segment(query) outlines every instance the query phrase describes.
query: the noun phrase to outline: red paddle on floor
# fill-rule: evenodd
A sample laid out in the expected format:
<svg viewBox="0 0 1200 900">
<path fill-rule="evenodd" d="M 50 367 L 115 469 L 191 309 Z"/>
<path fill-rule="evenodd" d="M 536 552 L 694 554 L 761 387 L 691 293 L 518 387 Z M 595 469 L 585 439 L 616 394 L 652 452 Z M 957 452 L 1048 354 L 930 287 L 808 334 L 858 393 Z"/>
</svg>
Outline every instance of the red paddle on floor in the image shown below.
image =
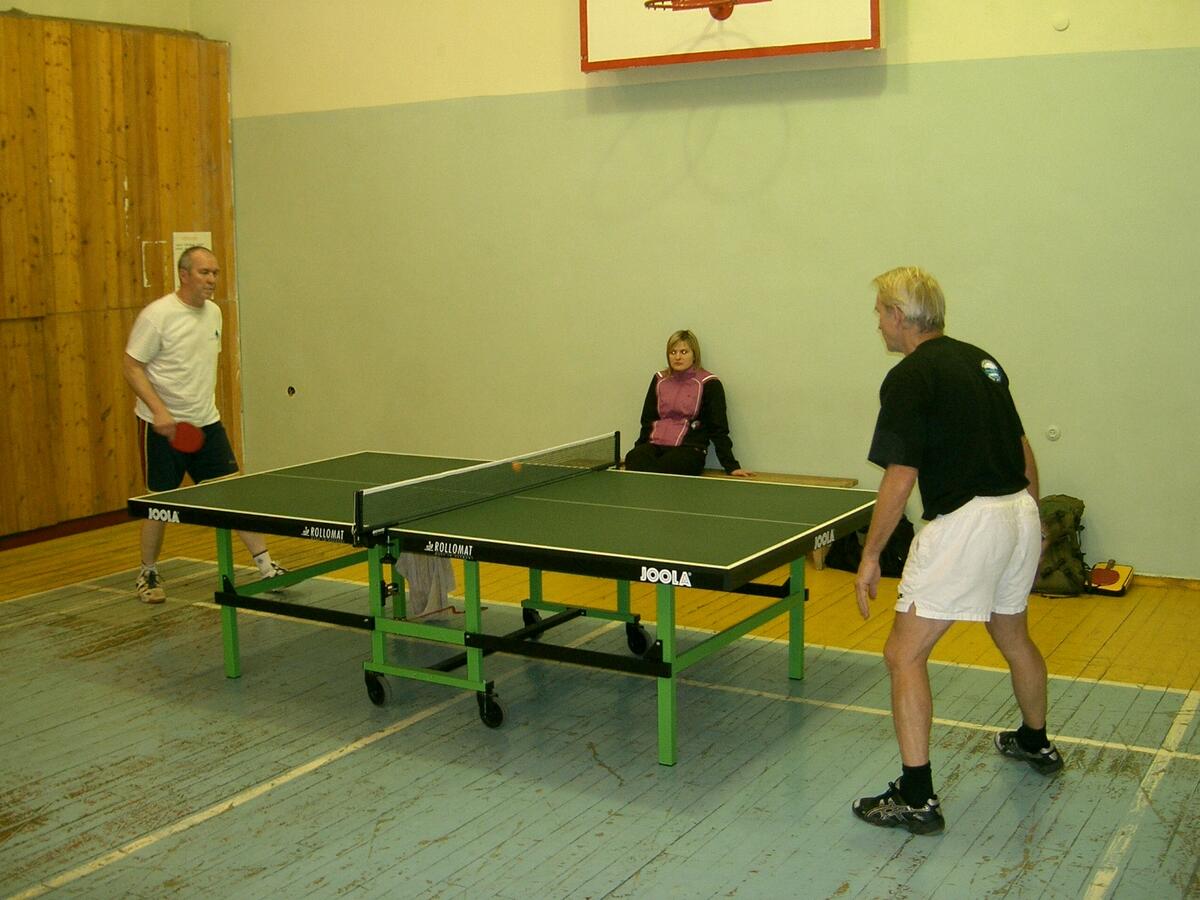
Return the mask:
<svg viewBox="0 0 1200 900">
<path fill-rule="evenodd" d="M 1120 573 L 1113 568 L 1116 560 L 1110 559 L 1103 567 L 1098 565 L 1093 567 L 1091 574 L 1091 582 L 1093 586 L 1102 586 L 1115 583 L 1120 578 Z"/>
<path fill-rule="evenodd" d="M 203 447 L 205 440 L 204 432 L 198 427 L 186 422 L 177 422 L 174 436 L 170 442 L 172 447 L 178 451 L 185 453 L 195 453 Z"/>
</svg>

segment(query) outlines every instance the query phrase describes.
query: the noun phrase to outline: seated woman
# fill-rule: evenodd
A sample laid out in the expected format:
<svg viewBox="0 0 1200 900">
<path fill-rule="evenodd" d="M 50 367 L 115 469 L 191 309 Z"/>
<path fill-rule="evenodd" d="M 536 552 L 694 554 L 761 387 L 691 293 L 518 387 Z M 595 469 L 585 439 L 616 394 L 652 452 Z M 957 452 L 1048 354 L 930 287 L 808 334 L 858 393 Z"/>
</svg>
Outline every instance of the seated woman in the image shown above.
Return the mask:
<svg viewBox="0 0 1200 900">
<path fill-rule="evenodd" d="M 681 330 L 672 334 L 667 343 L 667 369 L 654 373 L 642 410 L 640 435 L 624 461 L 627 470 L 699 476 L 703 471 L 709 443 L 714 445 L 718 459 L 728 475 L 750 477 L 753 473 L 743 469 L 733 454 L 726 413 L 724 388 L 717 376 L 701 368 L 701 355 L 698 339 L 691 331 Z"/>
</svg>

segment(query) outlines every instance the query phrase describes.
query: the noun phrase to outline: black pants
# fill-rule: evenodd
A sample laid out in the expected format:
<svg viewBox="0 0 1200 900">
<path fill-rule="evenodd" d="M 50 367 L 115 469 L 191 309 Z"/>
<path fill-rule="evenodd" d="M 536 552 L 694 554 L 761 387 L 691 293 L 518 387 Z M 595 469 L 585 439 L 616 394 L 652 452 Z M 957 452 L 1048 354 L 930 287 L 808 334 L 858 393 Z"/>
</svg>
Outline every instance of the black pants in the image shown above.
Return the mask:
<svg viewBox="0 0 1200 900">
<path fill-rule="evenodd" d="M 706 452 L 693 447 L 684 446 L 676 447 L 655 445 L 648 442 L 636 446 L 628 453 L 625 459 L 626 470 L 685 475 L 700 475 L 703 471 L 706 458 Z"/>
</svg>

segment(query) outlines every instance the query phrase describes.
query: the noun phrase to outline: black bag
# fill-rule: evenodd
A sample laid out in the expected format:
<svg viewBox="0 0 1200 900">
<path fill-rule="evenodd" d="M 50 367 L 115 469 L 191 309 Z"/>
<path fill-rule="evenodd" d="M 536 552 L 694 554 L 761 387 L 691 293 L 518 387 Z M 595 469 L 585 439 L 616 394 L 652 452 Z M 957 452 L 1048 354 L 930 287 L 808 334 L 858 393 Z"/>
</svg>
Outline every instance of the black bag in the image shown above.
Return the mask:
<svg viewBox="0 0 1200 900">
<path fill-rule="evenodd" d="M 1088 584 L 1088 569 L 1081 549 L 1082 517 L 1085 507 L 1084 501 L 1065 495 L 1051 495 L 1041 498 L 1040 505 L 1043 540 L 1042 555 L 1033 591 L 1050 596 L 1075 596 L 1083 592 Z"/>
<path fill-rule="evenodd" d="M 880 555 L 881 574 L 885 577 L 900 577 L 915 533 L 913 525 L 906 516 L 902 516 Z M 839 538 L 830 546 L 824 561 L 825 566 L 846 571 L 857 572 L 868 530 L 864 529 Z"/>
</svg>

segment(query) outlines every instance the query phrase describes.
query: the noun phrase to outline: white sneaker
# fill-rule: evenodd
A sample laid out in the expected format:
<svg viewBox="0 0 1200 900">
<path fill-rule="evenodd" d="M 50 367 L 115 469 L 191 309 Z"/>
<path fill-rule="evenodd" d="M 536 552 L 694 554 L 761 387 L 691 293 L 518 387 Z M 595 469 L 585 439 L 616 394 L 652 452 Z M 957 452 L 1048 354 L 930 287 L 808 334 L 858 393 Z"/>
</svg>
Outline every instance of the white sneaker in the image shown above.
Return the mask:
<svg viewBox="0 0 1200 900">
<path fill-rule="evenodd" d="M 157 571 L 148 570 L 142 572 L 135 585 L 139 598 L 143 602 L 149 604 L 162 604 L 166 598 L 163 582 Z"/>
<path fill-rule="evenodd" d="M 275 562 L 271 561 L 269 573 L 260 575 L 263 579 L 272 578 L 288 574 L 289 570 Z M 276 594 L 285 592 L 286 588 L 281 587 L 268 592 Z"/>
</svg>

